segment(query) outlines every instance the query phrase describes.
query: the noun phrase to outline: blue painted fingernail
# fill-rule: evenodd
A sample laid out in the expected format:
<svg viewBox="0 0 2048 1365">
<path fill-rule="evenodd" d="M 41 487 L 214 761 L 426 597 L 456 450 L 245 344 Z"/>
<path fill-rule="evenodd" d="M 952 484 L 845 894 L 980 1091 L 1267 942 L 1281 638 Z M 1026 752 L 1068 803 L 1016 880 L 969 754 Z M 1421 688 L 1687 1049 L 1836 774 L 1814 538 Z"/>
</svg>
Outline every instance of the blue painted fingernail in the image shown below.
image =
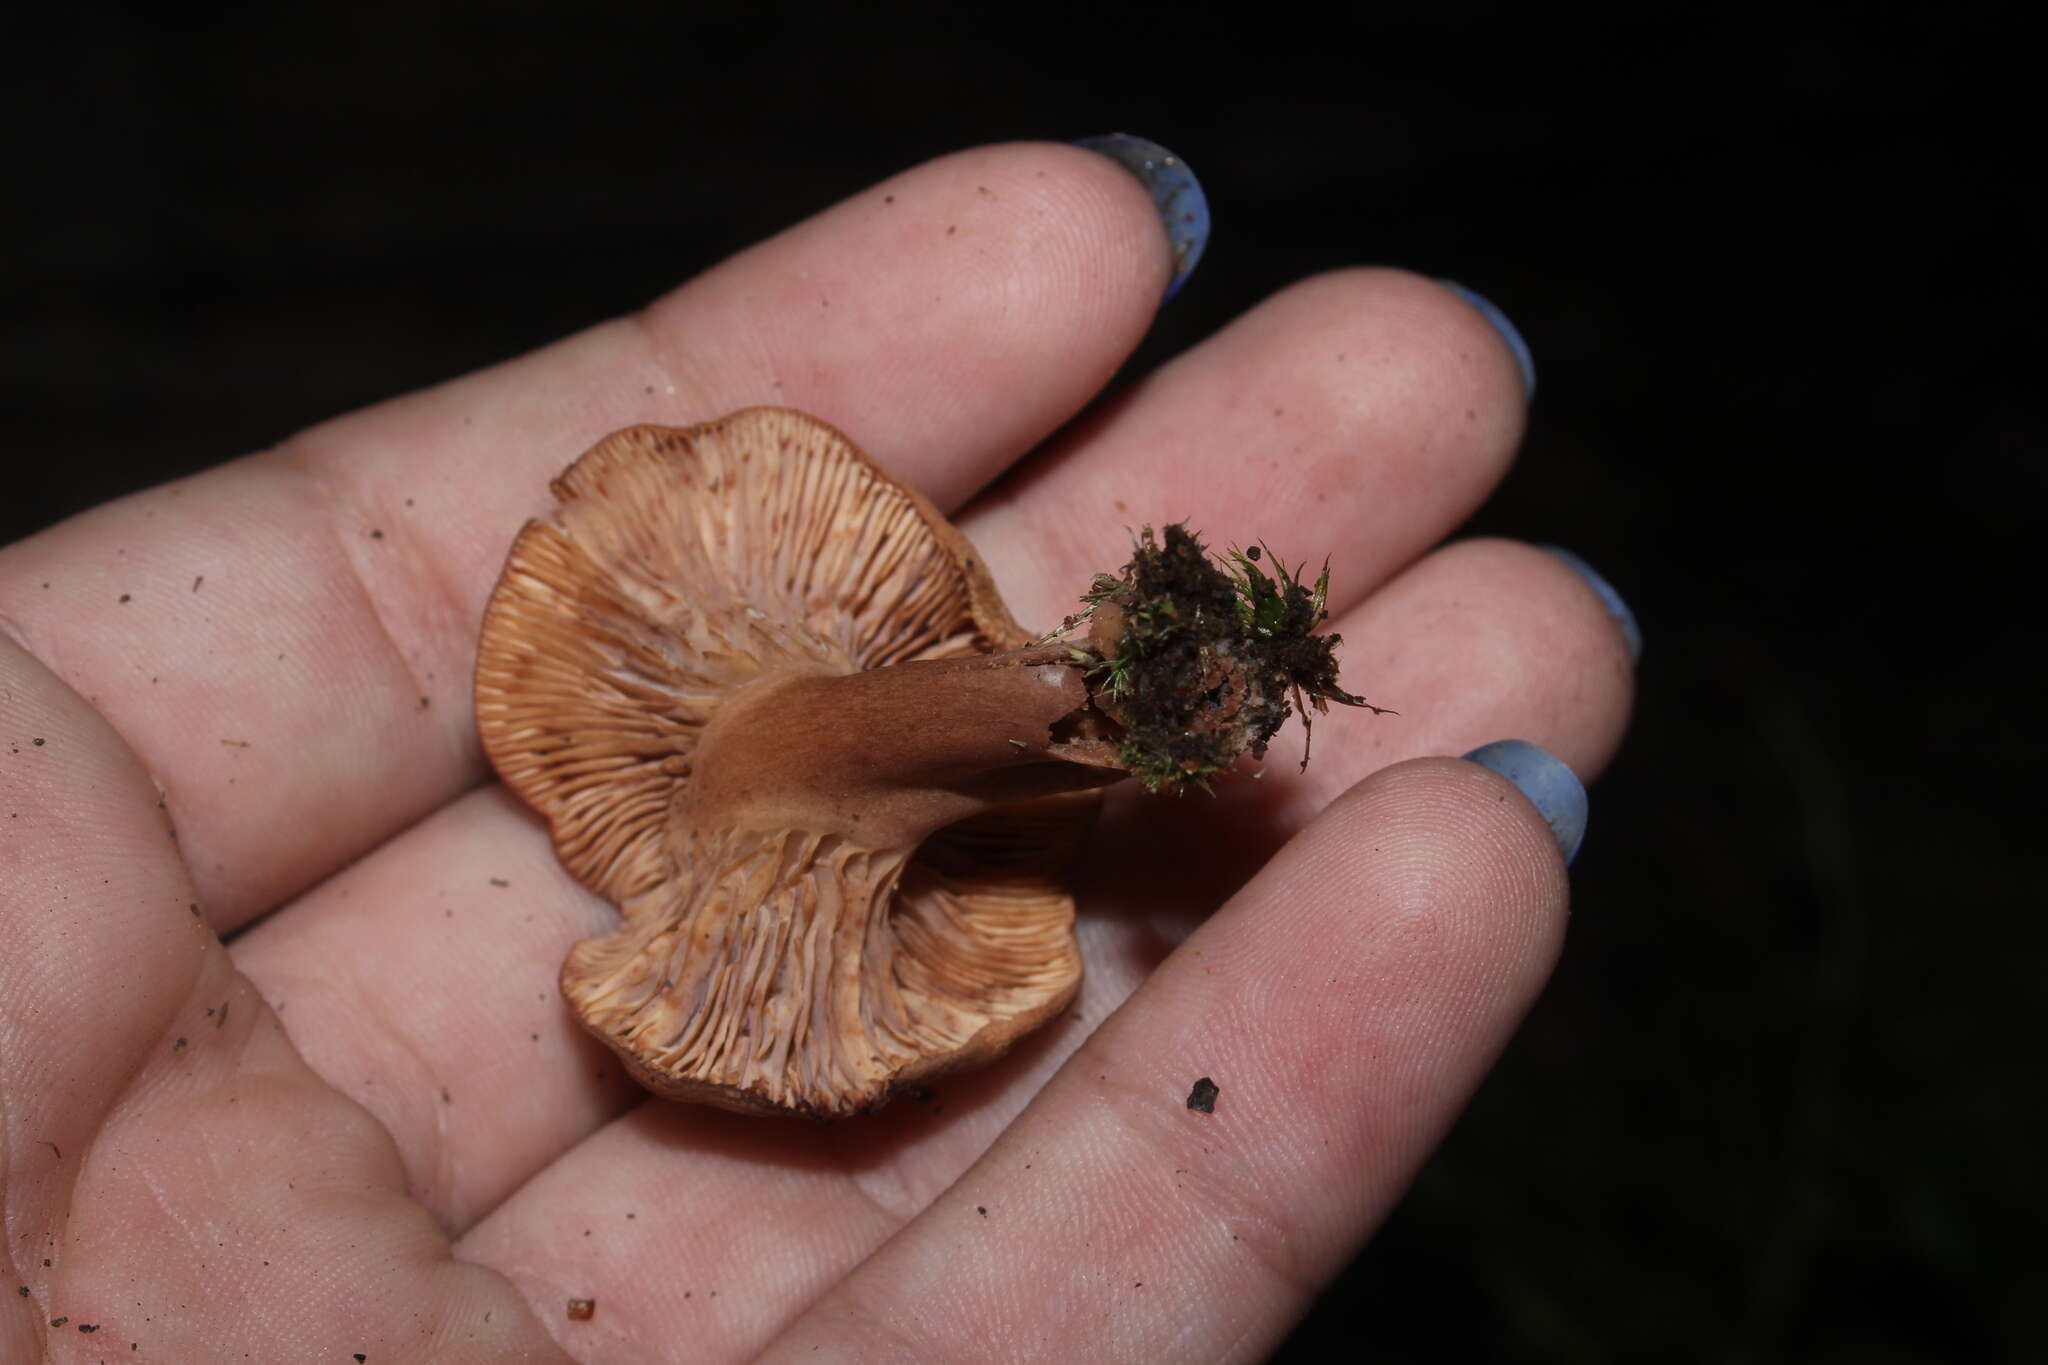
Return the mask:
<svg viewBox="0 0 2048 1365">
<path fill-rule="evenodd" d="M 1210 234 L 1210 215 L 1205 196 L 1196 177 L 1182 160 L 1161 145 L 1129 134 L 1117 133 L 1111 135 L 1078 139 L 1074 145 L 1099 152 L 1124 165 L 1146 188 L 1164 225 L 1173 254 L 1174 268 L 1164 297 L 1171 299 L 1198 263 Z"/>
<path fill-rule="evenodd" d="M 1574 860 L 1585 835 L 1589 803 L 1585 789 L 1571 769 L 1548 751 L 1528 741 L 1504 740 L 1484 745 L 1464 755 L 1465 759 L 1479 764 L 1506 778 L 1525 794 L 1549 825 L 1560 846 L 1567 866 Z"/>
<path fill-rule="evenodd" d="M 1543 545 L 1538 547 L 1562 561 L 1578 573 L 1598 596 L 1624 637 L 1632 663 L 1640 661 L 1643 645 L 1641 633 L 1635 617 L 1614 587 L 1582 558 L 1569 550 L 1553 545 Z"/>
<path fill-rule="evenodd" d="M 1518 330 L 1502 311 L 1486 297 L 1455 281 L 1443 279 L 1438 282 L 1456 293 L 1478 311 L 1497 331 L 1510 350 L 1519 368 L 1525 391 L 1525 400 L 1533 400 L 1536 389 L 1536 373 L 1531 351 Z"/>
</svg>

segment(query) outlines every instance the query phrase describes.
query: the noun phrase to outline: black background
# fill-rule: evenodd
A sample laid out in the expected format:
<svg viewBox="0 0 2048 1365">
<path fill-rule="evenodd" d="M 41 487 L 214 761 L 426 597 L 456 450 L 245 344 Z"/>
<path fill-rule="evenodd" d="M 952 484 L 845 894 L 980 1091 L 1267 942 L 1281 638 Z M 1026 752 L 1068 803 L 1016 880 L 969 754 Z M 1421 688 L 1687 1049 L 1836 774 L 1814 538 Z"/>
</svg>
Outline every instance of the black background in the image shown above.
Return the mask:
<svg viewBox="0 0 2048 1365">
<path fill-rule="evenodd" d="M 1533 346 L 1541 381 L 1523 461 L 1471 529 L 1568 545 L 1605 572 L 1635 609 L 1647 640 L 1636 728 L 1594 797 L 1565 963 L 1527 1029 L 1407 1202 L 1291 1341 L 1281 1359 L 1601 1359 L 1929 1361 L 2039 1358 L 2041 1078 L 2042 866 L 2037 837 L 2041 625 L 2022 574 L 2041 525 L 2048 414 L 2041 387 L 2042 162 L 1999 99 L 2037 86 L 2027 53 L 1997 6 L 1560 16 L 1456 3 L 1318 19 L 1255 8 L 1218 20 L 1178 11 L 957 10 L 931 21 L 646 5 L 592 12 L 512 2 L 274 12 L 77 9 L 6 19 L 9 92 L 0 533 L 10 540 L 104 498 L 268 444 L 319 418 L 508 356 L 639 303 L 738 248 L 921 158 L 980 141 L 1132 130 L 1175 148 L 1202 177 L 1216 220 L 1207 256 L 1138 359 L 1171 355 L 1294 278 L 1341 264 L 1387 262 L 1465 281 L 1502 305 Z"/>
</svg>

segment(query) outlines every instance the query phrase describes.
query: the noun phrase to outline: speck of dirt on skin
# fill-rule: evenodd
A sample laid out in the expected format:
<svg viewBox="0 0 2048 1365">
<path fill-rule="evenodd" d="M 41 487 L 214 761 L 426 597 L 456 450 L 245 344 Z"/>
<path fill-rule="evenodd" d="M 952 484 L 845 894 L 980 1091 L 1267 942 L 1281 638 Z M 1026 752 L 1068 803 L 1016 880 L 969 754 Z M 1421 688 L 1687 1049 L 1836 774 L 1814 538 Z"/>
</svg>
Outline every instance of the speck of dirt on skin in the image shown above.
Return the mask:
<svg viewBox="0 0 2048 1365">
<path fill-rule="evenodd" d="M 215 1019 L 215 1027 L 218 1029 L 224 1026 L 228 1016 L 228 1012 L 231 1001 L 223 1003 Z"/>
<path fill-rule="evenodd" d="M 45 739 L 42 737 L 36 737 L 32 740 L 34 745 L 39 747 L 45 745 Z"/>
<path fill-rule="evenodd" d="M 182 1054 L 188 1047 L 188 1039 L 184 1037 L 180 1037 L 175 1040 L 174 1049 L 174 1054 Z"/>
<path fill-rule="evenodd" d="M 100 1324 L 88 1324 L 80 1323 L 77 1328 L 80 1333 L 87 1334 L 97 1332 L 100 1328 Z"/>
<path fill-rule="evenodd" d="M 888 194 L 884 196 L 883 202 L 886 204 L 893 204 L 895 201 L 895 196 L 892 194 Z"/>
<path fill-rule="evenodd" d="M 53 1328 L 61 1328 L 69 1322 L 68 1316 L 62 1316 L 51 1321 L 50 1326 Z"/>
<path fill-rule="evenodd" d="M 1194 1084 L 1186 1101 L 1186 1107 L 1191 1110 L 1206 1114 L 1213 1114 L 1220 1088 L 1207 1076 L 1198 1079 Z"/>
<path fill-rule="evenodd" d="M 25 1298 L 30 1297 L 31 1292 L 28 1286 L 22 1284 L 18 1289 L 19 1296 Z"/>
<path fill-rule="evenodd" d="M 353 1353 L 352 1358 L 361 1365 L 367 1360 L 366 1353 Z"/>
<path fill-rule="evenodd" d="M 131 601 L 132 595 L 127 593 L 122 593 L 118 599 L 119 603 L 125 604 Z"/>
<path fill-rule="evenodd" d="M 370 537 L 375 540 L 381 540 L 384 534 L 380 528 L 373 528 L 370 532 Z"/>
<path fill-rule="evenodd" d="M 58 1161 L 62 1161 L 63 1157 L 60 1147 L 54 1141 L 46 1140 L 42 1140 L 44 1144 L 50 1147 Z"/>
<path fill-rule="evenodd" d="M 984 1218 L 987 1216 L 988 1211 L 985 1206 L 977 1206 L 977 1213 Z"/>
<path fill-rule="evenodd" d="M 199 590 L 204 581 L 204 575 L 199 575 L 194 578 L 192 585 L 191 590 L 194 594 Z"/>
<path fill-rule="evenodd" d="M 596 1300 L 589 1298 L 570 1298 L 567 1303 L 567 1318 L 572 1321 L 590 1321 L 594 1315 Z"/>
<path fill-rule="evenodd" d="M 509 887 L 510 884 L 508 880 L 496 877 L 491 877 L 488 882 L 493 886 L 502 888 Z"/>
</svg>

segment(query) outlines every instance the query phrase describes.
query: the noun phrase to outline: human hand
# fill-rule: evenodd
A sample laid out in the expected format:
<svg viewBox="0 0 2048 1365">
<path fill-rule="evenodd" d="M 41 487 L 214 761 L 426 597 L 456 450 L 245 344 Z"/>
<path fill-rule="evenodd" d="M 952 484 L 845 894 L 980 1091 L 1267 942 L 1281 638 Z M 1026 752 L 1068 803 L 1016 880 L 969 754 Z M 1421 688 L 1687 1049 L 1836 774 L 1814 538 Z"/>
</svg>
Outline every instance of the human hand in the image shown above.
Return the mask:
<svg viewBox="0 0 2048 1365">
<path fill-rule="evenodd" d="M 1290 288 L 1063 432 L 1145 332 L 1174 266 L 1151 202 L 1126 172 L 1090 151 L 1018 144 L 924 164 L 738 256 L 629 317 L 499 367 L 314 428 L 274 450 L 104 506 L 0 552 L 0 1084 L 8 1268 L 0 1357 L 139 1360 L 1242 1359 L 1265 1352 L 1395 1202 L 1543 985 L 1564 923 L 1565 865 L 1545 820 L 1504 779 L 1448 755 L 1509 734 L 1536 742 L 1590 780 L 1619 743 L 1632 685 L 1627 645 L 1588 583 L 1556 556 L 1504 541 L 1436 546 L 1501 477 L 1521 433 L 1524 397 L 1514 357 L 1477 311 L 1443 286 L 1393 271 L 1344 271 Z M 635 422 L 693 423 L 761 402 L 817 413 L 933 498 L 979 546 L 1019 621 L 1048 626 L 1127 548 L 1126 527 L 1170 521 L 1334 565 L 1330 609 L 1348 685 L 1402 714 L 1319 717 L 1313 766 L 1297 775 L 1282 734 L 1265 775 L 1219 783 L 1217 800 L 1110 796 L 1079 885 L 1085 983 L 1075 1007 L 995 1064 L 861 1119 L 819 1127 L 647 1101 L 563 1007 L 554 980 L 568 946 L 608 927 L 615 912 L 560 871 L 541 823 L 487 778 L 468 698 L 480 612 L 515 531 L 549 503 L 545 481 L 606 431 Z M 1212 1115 L 1182 1103 L 1199 1076 L 1222 1087 Z"/>
</svg>

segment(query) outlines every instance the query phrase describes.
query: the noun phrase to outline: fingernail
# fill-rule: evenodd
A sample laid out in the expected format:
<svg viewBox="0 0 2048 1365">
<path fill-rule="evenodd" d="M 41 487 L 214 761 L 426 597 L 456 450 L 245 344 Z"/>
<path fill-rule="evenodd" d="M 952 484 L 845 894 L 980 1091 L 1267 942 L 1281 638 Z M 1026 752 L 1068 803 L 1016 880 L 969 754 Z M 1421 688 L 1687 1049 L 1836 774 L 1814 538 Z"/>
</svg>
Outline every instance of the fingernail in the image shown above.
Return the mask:
<svg viewBox="0 0 2048 1365">
<path fill-rule="evenodd" d="M 1478 311 L 1495 329 L 1509 348 L 1519 368 L 1525 391 L 1525 401 L 1533 400 L 1536 389 L 1536 375 L 1532 353 L 1519 332 L 1503 312 L 1487 298 L 1463 285 L 1448 279 L 1441 279 L 1439 283 L 1456 293 Z"/>
<path fill-rule="evenodd" d="M 1504 740 L 1484 745 L 1465 754 L 1464 758 L 1485 767 L 1506 778 L 1525 794 L 1549 825 L 1558 842 L 1567 866 L 1574 859 L 1584 838 L 1588 812 L 1586 790 L 1568 766 L 1540 746 L 1521 740 Z"/>
<path fill-rule="evenodd" d="M 1169 299 L 1176 294 L 1200 258 L 1210 234 L 1210 216 L 1206 198 L 1196 177 L 1182 160 L 1159 144 L 1128 134 L 1118 133 L 1080 139 L 1073 144 L 1112 158 L 1132 173 L 1147 189 L 1164 226 L 1173 253 L 1174 269 L 1164 296 Z"/>
<path fill-rule="evenodd" d="M 1595 592 L 1624 636 L 1632 663 L 1639 662 L 1643 645 L 1640 629 L 1633 614 L 1614 587 L 1582 558 L 1570 551 L 1555 545 L 1543 545 L 1538 547 L 1557 558 L 1577 572 Z"/>
</svg>

